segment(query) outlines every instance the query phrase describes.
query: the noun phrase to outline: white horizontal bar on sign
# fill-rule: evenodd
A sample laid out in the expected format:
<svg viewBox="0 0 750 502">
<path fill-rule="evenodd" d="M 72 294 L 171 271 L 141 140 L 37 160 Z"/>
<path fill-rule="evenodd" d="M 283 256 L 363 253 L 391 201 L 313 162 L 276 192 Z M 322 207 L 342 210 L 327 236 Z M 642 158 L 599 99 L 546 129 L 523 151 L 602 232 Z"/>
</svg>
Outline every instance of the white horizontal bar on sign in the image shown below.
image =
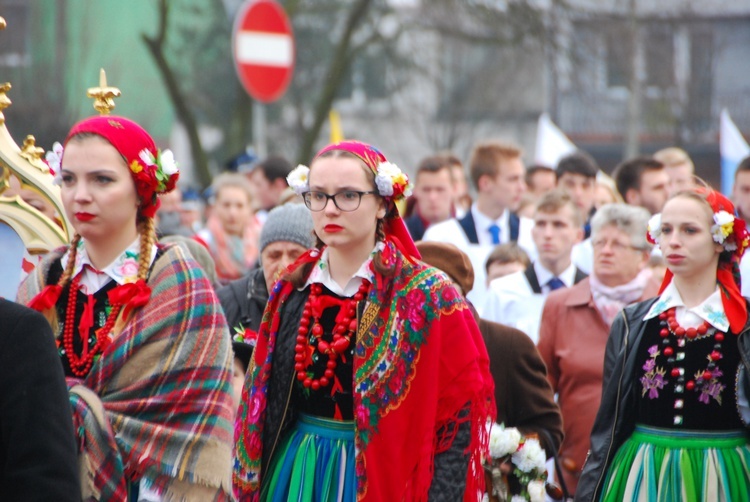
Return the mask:
<svg viewBox="0 0 750 502">
<path fill-rule="evenodd" d="M 285 34 L 280 34 L 264 32 L 244 31 L 240 31 L 236 39 L 236 56 L 239 63 L 267 66 L 284 67 L 290 67 L 293 63 L 293 52 L 291 35 Z"/>
</svg>

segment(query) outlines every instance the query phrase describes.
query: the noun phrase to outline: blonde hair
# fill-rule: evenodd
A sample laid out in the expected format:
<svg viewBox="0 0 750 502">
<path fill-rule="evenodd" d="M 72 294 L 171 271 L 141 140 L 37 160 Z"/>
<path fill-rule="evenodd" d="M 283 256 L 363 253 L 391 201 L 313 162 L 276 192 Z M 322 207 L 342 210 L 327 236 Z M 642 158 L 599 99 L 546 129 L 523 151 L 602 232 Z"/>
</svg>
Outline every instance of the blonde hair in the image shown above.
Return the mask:
<svg viewBox="0 0 750 502">
<path fill-rule="evenodd" d="M 691 174 L 694 170 L 694 164 L 687 153 L 683 149 L 676 147 L 668 147 L 654 153 L 653 158 L 664 165 L 666 168 L 674 167 L 685 164 L 689 166 Z"/>
<path fill-rule="evenodd" d="M 522 154 L 522 150 L 514 145 L 497 142 L 488 142 L 476 145 L 472 153 L 469 165 L 470 176 L 473 184 L 478 189 L 479 179 L 483 176 L 488 176 L 495 178 L 500 170 L 500 165 L 509 160 L 513 160 L 519 158 Z"/>
</svg>

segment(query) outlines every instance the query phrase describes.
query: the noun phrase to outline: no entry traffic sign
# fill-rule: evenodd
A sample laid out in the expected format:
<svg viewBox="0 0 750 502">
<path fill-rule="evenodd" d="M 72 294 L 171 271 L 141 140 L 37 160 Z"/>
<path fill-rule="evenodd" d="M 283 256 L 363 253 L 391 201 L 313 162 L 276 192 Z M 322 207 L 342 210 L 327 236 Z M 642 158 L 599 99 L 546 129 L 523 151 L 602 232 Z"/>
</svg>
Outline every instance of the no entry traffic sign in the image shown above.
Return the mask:
<svg viewBox="0 0 750 502">
<path fill-rule="evenodd" d="M 270 0 L 249 0 L 242 5 L 235 22 L 233 34 L 233 50 L 235 65 L 239 79 L 252 98 L 264 103 L 270 103 L 282 97 L 291 81 L 294 65 L 294 42 L 291 25 L 283 9 L 277 2 Z"/>
</svg>

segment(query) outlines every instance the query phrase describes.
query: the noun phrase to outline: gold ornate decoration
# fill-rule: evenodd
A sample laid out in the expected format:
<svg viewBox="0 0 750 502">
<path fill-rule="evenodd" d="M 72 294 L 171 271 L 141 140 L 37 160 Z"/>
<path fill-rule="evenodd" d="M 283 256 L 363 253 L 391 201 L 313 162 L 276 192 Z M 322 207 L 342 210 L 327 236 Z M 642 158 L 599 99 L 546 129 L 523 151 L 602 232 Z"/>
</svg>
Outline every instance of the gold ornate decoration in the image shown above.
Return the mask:
<svg viewBox="0 0 750 502">
<path fill-rule="evenodd" d="M 99 87 L 92 87 L 87 90 L 87 96 L 94 99 L 94 108 L 102 115 L 109 115 L 115 107 L 114 98 L 120 96 L 121 92 L 118 88 L 107 86 L 106 75 L 103 67 L 100 71 L 100 78 Z"/>
<path fill-rule="evenodd" d="M 9 225 L 22 239 L 28 251 L 32 254 L 42 254 L 67 243 L 72 237 L 72 227 L 65 216 L 59 187 L 54 184 L 47 165 L 42 159 L 42 149 L 36 146 L 33 136 L 27 136 L 23 149 L 19 148 L 7 129 L 2 111 L 12 104 L 6 94 L 11 88 L 10 83 L 1 83 L 0 88 L 0 171 L 0 222 Z M 19 195 L 8 196 L 5 192 L 11 187 L 10 176 L 17 178 L 22 190 L 32 190 L 54 209 L 59 221 L 54 220 L 22 200 Z"/>
<path fill-rule="evenodd" d="M 22 146 L 20 155 L 27 160 L 31 162 L 37 161 L 41 161 L 43 157 L 44 153 L 44 149 L 36 146 L 35 141 L 35 137 L 32 135 L 27 135 L 24 141 Z M 44 163 L 44 168 L 46 172 L 50 172 L 48 168 Z"/>
<path fill-rule="evenodd" d="M 7 25 L 5 19 L 1 17 L 0 18 L 0 30 L 5 29 Z"/>
<path fill-rule="evenodd" d="M 12 104 L 11 100 L 8 98 L 6 93 L 11 89 L 10 83 L 0 83 L 0 125 L 4 124 L 5 119 L 2 111 L 7 108 Z"/>
</svg>

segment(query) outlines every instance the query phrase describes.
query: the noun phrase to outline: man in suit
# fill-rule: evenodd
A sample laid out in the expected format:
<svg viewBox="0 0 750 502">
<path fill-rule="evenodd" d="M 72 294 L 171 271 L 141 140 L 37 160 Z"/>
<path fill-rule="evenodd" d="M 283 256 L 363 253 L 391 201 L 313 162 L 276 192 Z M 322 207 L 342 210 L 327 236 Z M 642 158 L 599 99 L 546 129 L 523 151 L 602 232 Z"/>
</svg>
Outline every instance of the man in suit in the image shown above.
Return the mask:
<svg viewBox="0 0 750 502">
<path fill-rule="evenodd" d="M 476 275 L 476 285 L 468 297 L 478 308 L 483 305 L 486 288 L 484 286 L 484 262 L 491 251 L 497 244 L 515 241 L 533 258 L 537 255 L 531 235 L 532 220 L 518 217 L 514 212 L 518 207 L 526 188 L 524 179 L 525 169 L 521 159 L 521 150 L 514 146 L 493 142 L 478 144 L 473 150 L 469 167 L 472 182 L 477 190 L 477 199 L 462 219 L 451 219 L 428 228 L 423 237 L 424 241 L 450 242 L 469 255 Z"/>
<path fill-rule="evenodd" d="M 415 177 L 414 198 L 416 202 L 414 213 L 404 220 L 413 240 L 418 241 L 422 239 L 427 228 L 434 224 L 450 219 L 452 215 L 453 203 L 454 182 L 450 165 L 446 156 L 437 155 L 424 158 L 419 165 Z"/>
<path fill-rule="evenodd" d="M 42 315 L 25 307 L 0 298 L 0 423 L 0 500 L 32 502 L 55 501 L 81 502 L 78 466 L 78 460 L 72 414 L 62 366 L 49 325 Z"/>
<path fill-rule="evenodd" d="M 563 438 L 561 416 L 550 385 L 546 377 L 546 368 L 535 346 L 525 334 L 516 329 L 480 318 L 474 309 L 475 318 L 486 345 L 490 361 L 490 369 L 495 385 L 495 399 L 497 407 L 497 422 L 516 428 L 525 435 L 536 433 L 550 458 L 558 450 Z M 424 262 L 445 272 L 463 295 L 472 290 L 474 283 L 474 271 L 469 257 L 452 244 L 422 241 L 416 244 Z"/>
<path fill-rule="evenodd" d="M 526 333 L 535 343 L 538 339 L 539 323 L 544 302 L 549 292 L 564 287 L 570 287 L 587 276 L 572 264 L 571 253 L 574 246 L 581 241 L 583 234 L 583 218 L 580 211 L 569 194 L 560 190 L 554 190 L 544 195 L 536 204 L 532 235 L 539 256 L 526 270 L 518 272 L 493 280 L 490 284 L 482 314 L 485 318 L 517 328 Z"/>
</svg>

